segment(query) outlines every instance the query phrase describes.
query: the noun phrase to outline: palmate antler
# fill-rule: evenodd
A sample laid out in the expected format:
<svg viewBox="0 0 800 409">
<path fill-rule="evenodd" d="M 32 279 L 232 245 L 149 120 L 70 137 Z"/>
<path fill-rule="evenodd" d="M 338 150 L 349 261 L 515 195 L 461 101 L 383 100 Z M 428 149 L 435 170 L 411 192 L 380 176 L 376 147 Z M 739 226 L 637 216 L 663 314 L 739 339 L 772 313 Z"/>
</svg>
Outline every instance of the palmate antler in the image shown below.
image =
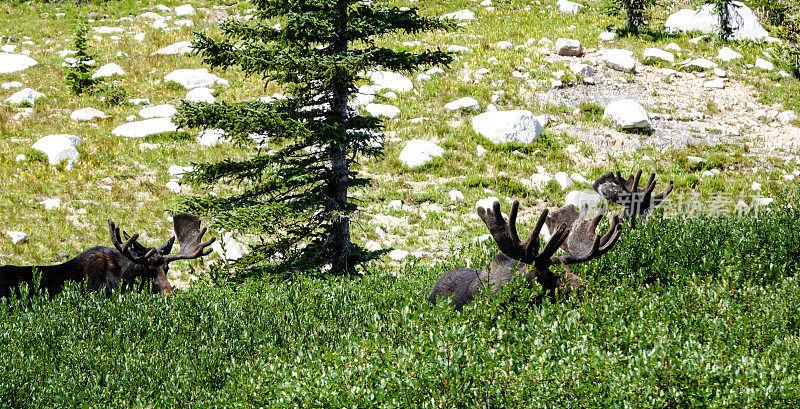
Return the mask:
<svg viewBox="0 0 800 409">
<path fill-rule="evenodd" d="M 125 232 L 126 241 L 122 242 L 120 234 L 121 231 L 110 218 L 108 221 L 109 230 L 111 241 L 115 248 L 124 256 L 135 263 L 140 264 L 144 264 L 156 251 L 156 249 L 152 249 L 145 251 L 141 251 L 146 249 L 137 242 L 139 234 L 135 234 L 129 237 Z M 143 249 L 136 249 L 137 245 Z"/>
<path fill-rule="evenodd" d="M 546 223 L 549 229 L 559 225 L 570 225 L 570 234 L 561 247 L 568 255 L 555 258 L 556 263 L 564 265 L 585 262 L 601 256 L 612 248 L 620 236 L 622 225 L 619 217 L 615 215 L 610 222 L 610 226 L 604 235 L 596 234 L 596 230 L 605 213 L 605 208 L 601 209 L 598 215 L 591 219 L 586 218 L 588 211 L 588 205 L 584 205 L 579 213 L 572 204 L 560 208 L 552 212 Z"/>
<path fill-rule="evenodd" d="M 494 202 L 492 209 L 478 208 L 477 212 L 479 216 L 485 223 L 501 252 L 512 259 L 528 264 L 549 266 L 549 260 L 567 238 L 570 233 L 566 224 L 560 225 L 543 251 L 539 252 L 540 243 L 539 236 L 548 216 L 548 210 L 544 210 L 540 216 L 534 228 L 523 243 L 519 239 L 516 227 L 516 219 L 519 205 L 519 201 L 514 201 L 508 221 L 503 218 L 499 202 Z"/>
<path fill-rule="evenodd" d="M 173 221 L 174 229 L 180 248 L 180 253 L 176 255 L 171 255 L 166 257 L 167 262 L 185 259 L 193 259 L 205 256 L 209 254 L 213 251 L 209 246 L 217 239 L 214 237 L 205 242 L 201 242 L 203 236 L 206 232 L 207 228 L 200 228 L 201 221 L 197 216 L 187 213 L 179 213 L 173 216 Z M 175 238 L 175 236 L 168 241 L 170 250 Z M 162 254 L 168 254 L 168 251 Z"/>
<path fill-rule="evenodd" d="M 651 173 L 650 177 L 642 190 L 639 190 L 639 182 L 642 174 L 642 170 L 638 170 L 635 176 L 631 175 L 626 179 L 622 178 L 621 174 L 618 170 L 617 173 L 609 172 L 599 177 L 593 184 L 593 188 L 605 199 L 625 207 L 623 214 L 623 218 L 627 218 L 631 220 L 631 226 L 635 229 L 636 217 L 645 217 L 648 211 L 661 203 L 673 189 L 673 181 L 670 181 L 668 186 L 662 193 L 655 195 L 652 194 L 657 182 L 655 180 L 655 173 Z"/>
</svg>

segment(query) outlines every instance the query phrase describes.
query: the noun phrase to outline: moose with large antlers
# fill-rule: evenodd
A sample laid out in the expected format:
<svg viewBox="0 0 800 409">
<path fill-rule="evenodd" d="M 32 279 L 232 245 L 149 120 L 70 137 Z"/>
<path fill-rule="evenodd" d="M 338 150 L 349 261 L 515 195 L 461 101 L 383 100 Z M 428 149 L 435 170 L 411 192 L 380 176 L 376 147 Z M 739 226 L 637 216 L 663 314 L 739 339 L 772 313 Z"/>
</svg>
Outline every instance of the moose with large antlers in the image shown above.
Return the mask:
<svg viewBox="0 0 800 409">
<path fill-rule="evenodd" d="M 62 264 L 47 266 L 0 266 L 0 298 L 10 296 L 12 290 L 20 297 L 19 285 L 24 282 L 28 285 L 29 294 L 34 294 L 33 269 L 41 271 L 40 290 L 47 290 L 51 299 L 63 290 L 64 284 L 68 281 L 80 282 L 85 292 L 93 292 L 104 288 L 107 295 L 122 285 L 122 291 L 133 289 L 136 279 L 141 279 L 140 291 L 150 284 L 152 293 L 170 293 L 172 288 L 167 278 L 169 263 L 178 260 L 199 258 L 207 255 L 212 251 L 209 247 L 216 239 L 200 242 L 207 229 L 200 229 L 201 221 L 197 216 L 186 213 L 180 213 L 173 216 L 173 222 L 175 235 L 157 248 L 148 248 L 138 242 L 139 234 L 129 236 L 126 232 L 122 232 L 126 240 L 122 241 L 119 228 L 110 220 L 108 221 L 110 237 L 114 248 L 99 246 L 86 250 L 74 258 Z M 176 236 L 180 247 L 180 254 L 170 255 Z"/>
<path fill-rule="evenodd" d="M 569 270 L 568 265 L 588 261 L 601 256 L 612 248 L 620 236 L 623 223 L 618 215 L 613 217 L 605 234 L 597 234 L 596 230 L 604 216 L 606 206 L 602 207 L 598 215 L 592 218 L 587 218 L 588 206 L 584 206 L 579 212 L 572 204 L 551 212 L 545 209 L 525 241 L 520 241 L 515 223 L 520 202 L 514 201 L 507 222 L 502 215 L 499 202 L 494 202 L 491 209 L 479 207 L 477 211 L 501 252 L 496 254 L 488 269 L 476 270 L 468 268 L 458 268 L 445 272 L 436 282 L 429 296 L 429 302 L 435 304 L 440 297 L 453 297 L 449 304 L 457 310 L 469 304 L 484 286 L 489 286 L 492 295 L 518 275 L 524 275 L 528 281 L 536 280 L 542 286 L 542 291 L 533 301 L 538 304 L 546 297 L 555 300 L 557 290 L 565 295 L 584 286 L 583 280 Z M 655 173 L 651 175 L 643 190 L 639 190 L 639 181 L 642 173 L 640 169 L 636 175 L 623 180 L 619 172 L 603 174 L 592 186 L 604 198 L 625 207 L 622 218 L 631 220 L 631 224 L 634 229 L 636 217 L 645 217 L 648 211 L 662 202 L 672 190 L 672 181 L 662 194 L 652 195 L 655 185 Z M 540 235 L 545 225 L 552 234 L 548 242 L 541 251 Z M 563 276 L 552 272 L 550 266 L 561 266 L 564 270 Z M 555 256 L 560 248 L 567 255 Z"/>
</svg>

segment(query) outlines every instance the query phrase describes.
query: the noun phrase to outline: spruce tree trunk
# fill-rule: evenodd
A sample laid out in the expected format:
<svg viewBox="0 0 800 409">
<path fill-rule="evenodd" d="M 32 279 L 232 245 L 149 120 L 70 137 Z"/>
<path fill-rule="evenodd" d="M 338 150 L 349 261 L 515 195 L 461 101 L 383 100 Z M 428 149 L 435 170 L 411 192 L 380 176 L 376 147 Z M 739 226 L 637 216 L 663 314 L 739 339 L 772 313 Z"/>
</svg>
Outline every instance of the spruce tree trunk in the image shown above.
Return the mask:
<svg viewBox="0 0 800 409">
<path fill-rule="evenodd" d="M 340 145 L 331 146 L 331 178 L 332 211 L 337 214 L 332 221 L 330 243 L 333 247 L 331 253 L 333 257 L 332 264 L 332 273 L 337 274 L 352 273 L 351 268 L 348 264 L 349 255 L 353 247 L 350 234 L 350 217 L 347 205 L 349 178 L 349 164 L 347 158 L 347 150 L 348 146 L 347 142 L 339 141 Z M 339 14 L 339 18 L 336 30 L 337 38 L 334 45 L 337 53 L 346 53 L 348 46 L 346 35 L 347 21 L 347 0 L 337 0 L 336 8 Z M 348 121 L 348 109 L 349 89 L 345 88 L 333 89 L 333 97 L 332 110 L 335 117 L 343 124 Z M 348 129 L 344 125 L 342 129 Z"/>
</svg>

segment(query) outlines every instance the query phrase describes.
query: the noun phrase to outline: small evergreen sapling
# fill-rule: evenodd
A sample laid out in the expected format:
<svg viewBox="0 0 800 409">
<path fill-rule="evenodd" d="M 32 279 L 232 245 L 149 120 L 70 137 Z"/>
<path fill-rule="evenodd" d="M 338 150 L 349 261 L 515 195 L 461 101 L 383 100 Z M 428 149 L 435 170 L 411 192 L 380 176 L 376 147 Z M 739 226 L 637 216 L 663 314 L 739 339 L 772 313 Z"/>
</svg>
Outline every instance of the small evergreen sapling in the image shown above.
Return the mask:
<svg viewBox="0 0 800 409">
<path fill-rule="evenodd" d="M 229 21 L 221 24 L 222 38 L 216 39 L 197 32 L 193 46 L 211 68 L 238 67 L 247 75 L 282 84 L 289 97 L 270 102 L 256 101 L 204 103 L 183 102 L 174 121 L 180 126 L 223 129 L 235 143 L 252 146 L 252 155 L 242 160 L 225 159 L 219 162 L 198 165 L 191 178 L 198 183 L 217 184 L 233 182 L 236 193 L 226 196 L 208 196 L 189 199 L 185 205 L 196 212 L 215 215 L 219 229 L 257 234 L 261 239 L 238 264 L 240 274 L 277 273 L 286 276 L 299 273 L 350 275 L 359 274 L 356 267 L 378 255 L 360 248 L 351 241 L 350 226 L 358 207 L 349 196 L 350 189 L 368 185 L 370 181 L 356 173 L 358 162 L 381 156 L 383 151 L 382 126 L 379 119 L 357 113 L 350 104 L 358 83 L 369 70 L 411 71 L 422 66 L 448 64 L 452 57 L 438 49 L 420 52 L 398 51 L 376 45 L 376 38 L 389 33 L 408 33 L 451 28 L 451 22 L 420 16 L 415 9 L 388 8 L 364 1 L 256 0 L 254 18 L 247 21 Z"/>
<path fill-rule="evenodd" d="M 89 53 L 89 48 L 87 42 L 87 27 L 82 23 L 78 23 L 75 28 L 73 42 L 77 52 L 73 57 L 69 57 L 64 65 L 65 81 L 75 95 L 80 95 L 86 92 L 92 92 L 95 86 L 101 80 L 92 78 L 94 70 L 95 61 Z"/>
</svg>

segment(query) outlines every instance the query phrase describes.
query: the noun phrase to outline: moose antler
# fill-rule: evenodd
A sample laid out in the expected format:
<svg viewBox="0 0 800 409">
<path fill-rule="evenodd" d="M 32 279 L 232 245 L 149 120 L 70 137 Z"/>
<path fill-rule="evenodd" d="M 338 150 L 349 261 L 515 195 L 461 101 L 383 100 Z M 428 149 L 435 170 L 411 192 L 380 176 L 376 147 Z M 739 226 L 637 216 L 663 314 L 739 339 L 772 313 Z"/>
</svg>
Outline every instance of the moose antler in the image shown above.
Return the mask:
<svg viewBox="0 0 800 409">
<path fill-rule="evenodd" d="M 141 246 L 137 241 L 139 234 L 135 234 L 129 237 L 125 232 L 126 241 L 122 242 L 120 234 L 120 228 L 115 225 L 113 221 L 110 218 L 108 221 L 109 231 L 112 243 L 117 250 L 127 258 L 138 264 L 146 263 L 147 259 L 156 253 L 156 249 L 151 249 L 143 255 L 138 251 L 133 250 L 137 245 Z"/>
<path fill-rule="evenodd" d="M 563 265 L 584 262 L 601 256 L 613 247 L 620 235 L 622 228 L 622 224 L 618 216 L 614 216 L 610 223 L 610 227 L 604 235 L 596 234 L 596 230 L 605 213 L 605 208 L 602 208 L 598 215 L 591 219 L 587 219 L 588 205 L 582 207 L 581 212 L 577 211 L 573 205 L 568 205 L 553 211 L 547 221 L 548 227 L 565 224 L 570 226 L 570 233 L 561 247 L 569 255 L 558 257 L 553 261 Z"/>
<path fill-rule="evenodd" d="M 655 172 L 651 174 L 643 189 L 639 191 L 639 182 L 643 171 L 639 169 L 635 176 L 631 175 L 627 179 L 623 179 L 619 171 L 615 173 L 609 172 L 599 177 L 593 184 L 593 188 L 604 198 L 614 203 L 620 204 L 625 207 L 623 218 L 631 219 L 631 226 L 635 229 L 636 217 L 639 216 L 644 217 L 650 209 L 659 205 L 673 189 L 673 181 L 670 181 L 666 189 L 661 193 L 657 195 L 651 195 L 656 185 L 655 176 Z"/>
<path fill-rule="evenodd" d="M 179 213 L 173 216 L 173 221 L 174 229 L 180 248 L 180 254 L 165 257 L 168 262 L 184 259 L 195 259 L 209 254 L 214 250 L 207 248 L 217 239 L 214 237 L 205 242 L 201 242 L 203 236 L 206 232 L 207 228 L 200 229 L 201 221 L 197 216 L 187 213 Z M 166 242 L 162 247 L 167 247 L 170 251 L 174 237 L 168 241 L 169 247 Z"/>
<path fill-rule="evenodd" d="M 514 201 L 507 223 L 502 215 L 499 202 L 495 201 L 491 209 L 479 207 L 477 211 L 479 217 L 483 220 L 502 253 L 511 258 L 527 264 L 545 265 L 550 266 L 550 257 L 554 254 L 567 238 L 569 234 L 569 230 L 566 224 L 562 224 L 553 235 L 543 251 L 539 252 L 540 243 L 539 235 L 548 215 L 548 210 L 544 210 L 540 216 L 534 228 L 530 233 L 525 241 L 521 242 L 517 233 L 516 224 L 516 219 L 519 205 L 519 201 Z"/>
</svg>

